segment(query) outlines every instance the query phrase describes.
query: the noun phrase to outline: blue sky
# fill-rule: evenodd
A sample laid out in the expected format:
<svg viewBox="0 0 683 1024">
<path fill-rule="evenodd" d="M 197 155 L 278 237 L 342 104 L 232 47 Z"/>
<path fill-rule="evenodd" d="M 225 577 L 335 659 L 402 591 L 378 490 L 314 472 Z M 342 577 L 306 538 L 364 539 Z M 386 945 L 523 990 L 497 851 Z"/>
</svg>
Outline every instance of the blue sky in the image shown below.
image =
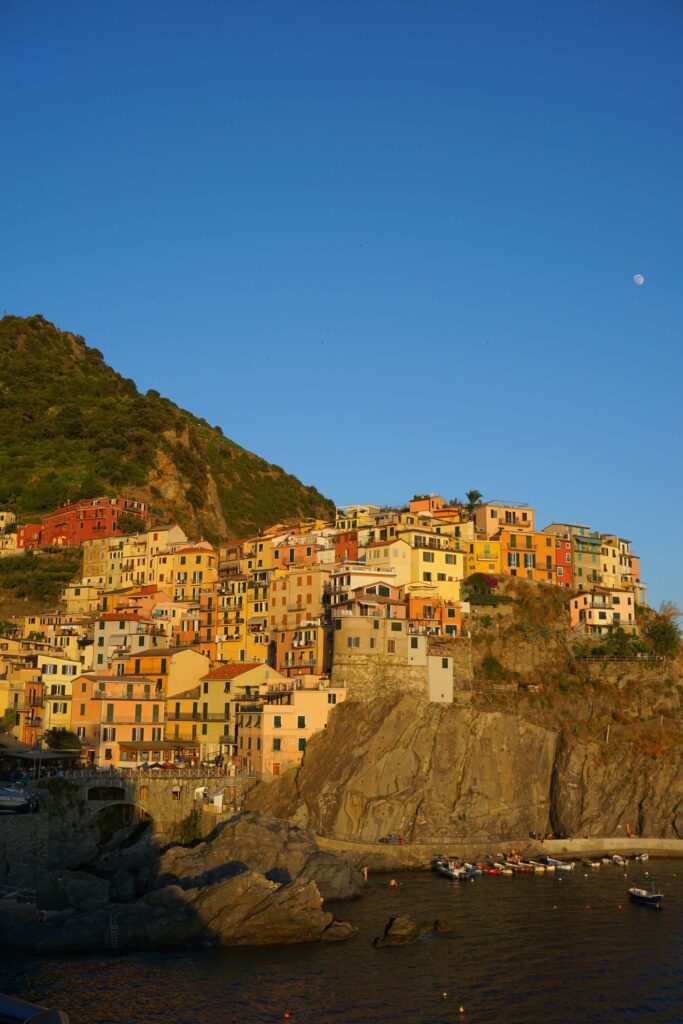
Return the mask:
<svg viewBox="0 0 683 1024">
<path fill-rule="evenodd" d="M 4 142 L 0 173 L 0 309 L 19 314 L 38 312 L 102 349 L 109 363 L 144 389 L 154 387 L 338 501 L 398 502 L 423 489 L 455 496 L 474 486 L 492 498 L 525 500 L 537 506 L 541 523 L 563 518 L 627 536 L 640 553 L 653 600 L 683 599 L 676 513 L 683 502 L 681 435 L 683 180 L 683 5 L 677 0 L 577 0 L 572 4 L 499 0 L 242 0 L 91 3 L 87 0 L 0 0 L 0 124 Z"/>
</svg>

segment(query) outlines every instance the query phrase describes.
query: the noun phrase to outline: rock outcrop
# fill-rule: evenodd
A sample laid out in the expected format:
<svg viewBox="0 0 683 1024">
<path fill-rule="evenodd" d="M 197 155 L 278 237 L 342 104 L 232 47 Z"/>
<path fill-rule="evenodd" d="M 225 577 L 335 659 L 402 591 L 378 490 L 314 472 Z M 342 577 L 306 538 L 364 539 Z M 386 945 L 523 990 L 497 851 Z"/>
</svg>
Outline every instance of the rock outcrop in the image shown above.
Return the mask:
<svg viewBox="0 0 683 1024">
<path fill-rule="evenodd" d="M 448 934 L 452 933 L 452 928 L 439 919 L 429 922 L 419 922 L 406 915 L 390 916 L 381 935 L 373 939 L 373 947 L 390 947 L 401 946 L 413 943 L 422 936 Z"/>
<path fill-rule="evenodd" d="M 319 849 L 312 834 L 283 821 L 274 821 L 261 814 L 239 815 L 216 829 L 206 842 L 190 847 L 177 846 L 161 851 L 152 835 L 144 834 L 131 845 L 116 849 L 108 842 L 105 852 L 95 857 L 87 846 L 88 870 L 72 869 L 75 839 L 65 850 L 65 864 L 55 866 L 43 876 L 37 892 L 37 910 L 7 901 L 0 902 L 0 943 L 45 953 L 91 951 L 95 949 L 144 949 L 201 943 L 224 946 L 339 941 L 351 937 L 357 929 L 323 909 L 324 899 L 346 899 L 360 894 L 362 877 L 342 859 Z"/>
<path fill-rule="evenodd" d="M 535 724 L 513 713 L 462 706 L 429 704 L 408 696 L 359 705 L 348 701 L 334 711 L 327 729 L 311 738 L 301 767 L 251 791 L 247 805 L 311 828 L 321 835 L 372 841 L 393 832 L 421 842 L 446 838 L 515 840 L 551 831 L 558 835 L 615 834 L 628 823 L 643 835 L 683 837 L 683 764 L 675 757 L 655 759 L 637 751 L 585 742 L 565 732 Z"/>
</svg>

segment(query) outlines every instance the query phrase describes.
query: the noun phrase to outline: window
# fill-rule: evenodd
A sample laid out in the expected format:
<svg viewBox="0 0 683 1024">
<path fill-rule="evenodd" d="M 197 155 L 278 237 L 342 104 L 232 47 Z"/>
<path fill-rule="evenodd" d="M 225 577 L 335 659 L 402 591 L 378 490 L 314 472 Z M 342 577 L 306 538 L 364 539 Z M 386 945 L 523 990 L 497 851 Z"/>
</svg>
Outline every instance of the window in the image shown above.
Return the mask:
<svg viewBox="0 0 683 1024">
<path fill-rule="evenodd" d="M 369 643 L 370 649 L 375 649 L 377 645 L 377 643 L 376 638 L 372 637 L 371 636 Z"/>
<path fill-rule="evenodd" d="M 356 648 L 360 647 L 360 637 L 353 637 L 349 636 L 347 639 L 347 646 L 350 648 Z"/>
<path fill-rule="evenodd" d="M 423 581 L 430 582 L 431 582 L 432 578 L 432 573 L 430 572 L 423 572 Z"/>
<path fill-rule="evenodd" d="M 116 727 L 104 727 L 102 731 L 102 737 L 103 741 L 114 741 L 116 738 Z"/>
<path fill-rule="evenodd" d="M 391 623 L 391 630 L 395 632 L 399 632 L 402 631 L 402 626 L 401 622 L 393 621 Z"/>
<path fill-rule="evenodd" d="M 520 562 L 520 558 L 519 553 L 515 552 L 508 552 L 508 557 L 507 561 L 508 567 L 519 567 Z"/>
<path fill-rule="evenodd" d="M 427 551 L 423 551 L 423 561 L 425 562 L 434 563 L 434 553 Z"/>
<path fill-rule="evenodd" d="M 380 626 L 378 619 L 373 622 L 373 627 L 375 630 L 379 630 Z"/>
<path fill-rule="evenodd" d="M 448 669 L 449 667 L 449 660 L 446 656 L 441 659 L 443 669 Z"/>
<path fill-rule="evenodd" d="M 335 630 L 341 630 L 342 626 L 342 622 L 341 619 L 336 619 L 335 622 Z"/>
<path fill-rule="evenodd" d="M 106 748 L 104 752 L 104 756 L 105 760 L 112 760 L 112 752 L 111 748 Z"/>
<path fill-rule="evenodd" d="M 332 705 L 336 704 L 337 698 L 337 697 L 336 693 L 328 693 L 327 698 L 328 696 L 328 704 L 332 704 Z"/>
<path fill-rule="evenodd" d="M 306 748 L 306 742 L 307 742 L 305 738 L 299 738 L 298 743 L 298 749 L 300 752 L 304 752 Z"/>
<path fill-rule="evenodd" d="M 396 650 L 396 644 L 395 640 L 390 639 L 387 643 L 387 649 L 389 654 L 395 654 Z"/>
<path fill-rule="evenodd" d="M 446 574 L 444 573 L 437 573 L 437 581 L 446 581 Z"/>
<path fill-rule="evenodd" d="M 411 649 L 417 649 L 419 645 L 417 637 L 411 637 L 410 646 L 411 644 Z"/>
<path fill-rule="evenodd" d="M 306 720 L 305 716 L 298 716 L 297 719 L 297 728 L 305 728 L 306 726 Z"/>
<path fill-rule="evenodd" d="M 274 752 L 275 751 L 279 752 L 281 749 L 281 740 L 278 736 L 278 738 L 273 738 L 273 744 L 272 748 Z"/>
<path fill-rule="evenodd" d="M 535 554 L 528 554 L 524 553 L 524 568 L 535 568 Z"/>
<path fill-rule="evenodd" d="M 276 728 L 281 728 L 282 726 L 282 719 L 281 715 L 275 715 L 274 718 L 273 723 L 273 727 Z"/>
</svg>

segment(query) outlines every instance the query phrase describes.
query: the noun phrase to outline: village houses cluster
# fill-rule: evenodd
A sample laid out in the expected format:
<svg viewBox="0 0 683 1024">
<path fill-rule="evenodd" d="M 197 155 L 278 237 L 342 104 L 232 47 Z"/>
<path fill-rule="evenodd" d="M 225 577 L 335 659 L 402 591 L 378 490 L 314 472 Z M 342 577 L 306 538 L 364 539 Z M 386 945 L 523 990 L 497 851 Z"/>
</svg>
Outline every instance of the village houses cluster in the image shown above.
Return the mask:
<svg viewBox="0 0 683 1024">
<path fill-rule="evenodd" d="M 17 526 L 12 513 L 0 511 L 0 556 L 59 546 L 82 548 L 81 577 L 63 590 L 62 609 L 20 619 L 0 634 L 0 712 L 18 740 L 36 747 L 48 730 L 67 729 L 79 737 L 84 761 L 122 769 L 169 763 L 223 763 L 273 776 L 302 758 L 311 735 L 325 727 L 330 711 L 348 696 L 371 697 L 390 678 L 433 701 L 451 702 L 458 684 L 458 651 L 468 644 L 469 618 L 477 610 L 468 603 L 472 580 L 513 577 L 568 589 L 568 629 L 598 637 L 617 627 L 637 632 L 636 605 L 647 603 L 638 560 L 627 540 L 576 524 L 553 523 L 538 531 L 532 507 L 494 501 L 450 502 L 436 495 L 418 495 L 400 509 L 360 504 L 337 509 L 335 522 L 316 521 L 274 525 L 256 535 L 216 546 L 204 540 L 191 541 L 178 525 L 153 526 L 145 503 L 120 496 L 69 503 L 37 523 Z M 121 525 L 126 514 L 139 522 L 140 532 L 124 534 Z"/>
</svg>

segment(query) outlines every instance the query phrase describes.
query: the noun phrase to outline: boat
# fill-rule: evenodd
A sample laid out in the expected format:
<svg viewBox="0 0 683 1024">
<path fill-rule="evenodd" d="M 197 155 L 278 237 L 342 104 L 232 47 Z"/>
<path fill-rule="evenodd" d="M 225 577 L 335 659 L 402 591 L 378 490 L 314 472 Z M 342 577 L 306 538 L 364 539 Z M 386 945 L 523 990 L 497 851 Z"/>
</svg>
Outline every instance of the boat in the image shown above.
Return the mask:
<svg viewBox="0 0 683 1024">
<path fill-rule="evenodd" d="M 624 866 L 626 863 L 625 858 L 617 854 L 612 857 L 612 862 L 620 866 Z"/>
<path fill-rule="evenodd" d="M 628 890 L 628 895 L 633 902 L 653 907 L 660 910 L 663 899 L 663 894 L 656 891 L 652 883 L 649 889 L 640 887 L 633 887 Z"/>
<path fill-rule="evenodd" d="M 496 868 L 501 875 L 511 875 L 514 873 L 512 867 L 503 862 L 494 862 L 494 868 Z"/>
<path fill-rule="evenodd" d="M 9 814 L 26 813 L 30 812 L 35 801 L 32 796 L 20 790 L 9 788 L 4 789 L 0 789 L 0 814 Z"/>
<path fill-rule="evenodd" d="M 602 863 L 598 860 L 594 860 L 586 858 L 582 860 L 583 865 L 593 868 L 600 868 Z"/>
<path fill-rule="evenodd" d="M 634 860 L 644 862 L 649 860 L 649 854 L 646 852 L 638 854 L 634 855 Z"/>
<path fill-rule="evenodd" d="M 556 865 L 547 862 L 547 861 L 542 860 L 539 856 L 539 860 L 532 860 L 528 861 L 533 865 L 535 869 L 538 868 L 545 872 L 554 872 L 556 869 Z"/>
<path fill-rule="evenodd" d="M 609 856 L 604 856 L 601 858 L 601 863 L 604 864 L 610 864 L 613 862 L 613 858 Z"/>
<path fill-rule="evenodd" d="M 489 866 L 485 868 L 485 875 L 494 875 L 496 876 L 501 874 L 501 870 L 497 866 L 493 865 L 494 866 Z"/>
<path fill-rule="evenodd" d="M 528 864 L 518 861 L 506 861 L 506 865 L 513 871 L 517 873 L 532 873 L 534 869 L 532 865 Z"/>
<path fill-rule="evenodd" d="M 546 855 L 539 855 L 538 861 L 546 866 L 547 870 L 551 870 L 570 871 L 574 869 L 574 862 L 567 862 L 556 859 Z"/>
<path fill-rule="evenodd" d="M 452 880 L 465 880 L 473 875 L 458 859 L 437 859 L 432 862 L 432 869 L 437 873 Z"/>
</svg>

